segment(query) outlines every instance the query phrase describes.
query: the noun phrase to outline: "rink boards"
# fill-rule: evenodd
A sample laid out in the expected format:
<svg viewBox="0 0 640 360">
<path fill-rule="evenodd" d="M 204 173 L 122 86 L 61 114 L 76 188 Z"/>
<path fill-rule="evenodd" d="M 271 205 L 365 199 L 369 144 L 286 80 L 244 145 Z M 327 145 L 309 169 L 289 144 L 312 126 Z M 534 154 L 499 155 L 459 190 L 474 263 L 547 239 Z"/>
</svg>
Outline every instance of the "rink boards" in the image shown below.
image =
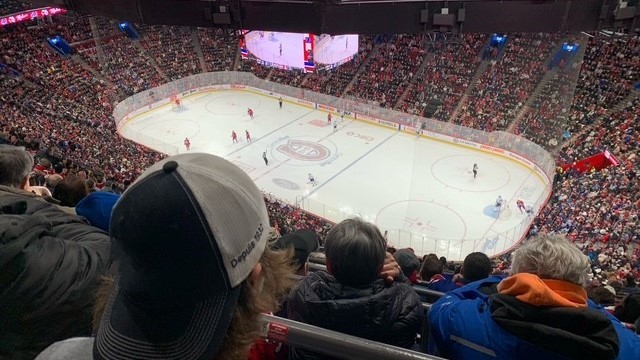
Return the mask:
<svg viewBox="0 0 640 360">
<path fill-rule="evenodd" d="M 489 254 L 499 254 L 516 244 L 528 228 L 531 218 L 519 213 L 515 205 L 515 199 L 522 199 L 535 210 L 549 198 L 549 179 L 535 164 L 519 155 L 497 148 L 422 130 L 419 139 L 414 128 L 356 113 L 347 113 L 344 122 L 334 134 L 331 126 L 321 126 L 330 112 L 337 121 L 342 110 L 298 98 L 283 96 L 285 110 L 279 110 L 277 104 L 278 94 L 242 85 L 218 85 L 194 90 L 180 94 L 186 109 L 178 113 L 171 111 L 168 100 L 162 100 L 135 111 L 118 122 L 118 131 L 125 137 L 163 152 L 184 151 L 181 140 L 190 135 L 193 151 L 205 151 L 225 157 L 245 170 L 264 191 L 333 221 L 356 215 L 377 223 L 382 231 L 389 230 L 389 242 L 400 247 L 411 246 L 419 253 L 435 252 L 453 259 L 462 258 L 471 251 L 483 251 Z M 244 128 L 250 128 L 254 142 L 231 146 L 229 134 L 234 129 L 243 140 Z M 492 214 L 490 208 L 498 194 L 509 200 L 500 214 Z M 247 106 L 255 106 L 256 121 L 242 118 Z M 470 169 L 476 161 L 480 166 L 480 178 L 473 181 Z M 319 185 L 315 187 L 305 183 L 309 172 L 319 179 Z M 269 167 L 265 167 L 260 155 L 266 150 L 271 161 Z"/>
</svg>

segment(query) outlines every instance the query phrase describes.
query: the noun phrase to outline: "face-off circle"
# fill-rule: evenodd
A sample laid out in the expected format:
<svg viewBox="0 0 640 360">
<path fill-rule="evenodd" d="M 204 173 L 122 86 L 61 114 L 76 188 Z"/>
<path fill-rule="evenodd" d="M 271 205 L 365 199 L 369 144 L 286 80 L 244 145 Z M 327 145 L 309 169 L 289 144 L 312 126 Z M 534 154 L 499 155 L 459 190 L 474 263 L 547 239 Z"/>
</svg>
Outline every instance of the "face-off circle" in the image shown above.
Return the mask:
<svg viewBox="0 0 640 360">
<path fill-rule="evenodd" d="M 316 165 L 319 163 L 325 163 L 330 161 L 337 156 L 337 146 L 332 142 L 325 139 L 318 141 L 317 137 L 303 137 L 284 137 L 279 139 L 270 145 L 272 156 L 277 160 L 293 166 L 305 166 Z"/>
<path fill-rule="evenodd" d="M 424 200 L 405 200 L 389 204 L 380 210 L 376 217 L 376 223 L 382 231 L 390 229 L 397 229 L 398 224 L 402 224 L 402 231 L 431 239 L 464 239 L 467 232 L 467 225 L 461 215 L 454 210 L 442 204 L 436 202 Z"/>
<path fill-rule="evenodd" d="M 469 155 L 454 155 L 441 158 L 433 163 L 431 170 L 432 176 L 440 183 L 448 187 L 463 191 L 474 192 L 494 192 L 506 186 L 510 183 L 510 172 L 502 164 L 489 158 L 480 158 Z M 475 179 L 472 170 L 474 162 L 478 164 L 478 173 Z"/>
</svg>

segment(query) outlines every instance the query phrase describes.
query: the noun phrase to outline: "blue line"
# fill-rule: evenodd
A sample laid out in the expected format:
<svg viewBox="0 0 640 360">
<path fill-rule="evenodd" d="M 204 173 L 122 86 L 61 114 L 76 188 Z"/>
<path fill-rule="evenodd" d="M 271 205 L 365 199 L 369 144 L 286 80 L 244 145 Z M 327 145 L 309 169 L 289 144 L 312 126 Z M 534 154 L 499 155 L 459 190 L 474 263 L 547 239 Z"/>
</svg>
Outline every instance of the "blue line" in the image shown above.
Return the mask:
<svg viewBox="0 0 640 360">
<path fill-rule="evenodd" d="M 262 139 L 280 130 L 285 127 L 286 127 L 295 122 L 318 110 L 314 109 L 296 118 L 290 122 L 285 124 L 280 127 L 275 129 L 259 138 L 256 139 L 256 141 L 260 141 L 260 139 Z M 251 142 L 237 149 L 226 155 L 225 154 L 225 158 L 226 158 L 237 152 L 238 152 L 251 145 L 255 142 L 254 141 L 253 137 Z"/>
<path fill-rule="evenodd" d="M 317 187 L 312 191 L 308 194 L 302 197 L 302 200 L 306 199 L 318 190 L 335 178 L 341 174 L 356 163 L 375 150 L 390 139 L 396 135 L 401 131 L 398 130 L 392 134 L 384 140 L 375 146 L 355 160 L 340 171 L 331 177 L 327 181 L 323 181 L 321 185 Z"/>
</svg>

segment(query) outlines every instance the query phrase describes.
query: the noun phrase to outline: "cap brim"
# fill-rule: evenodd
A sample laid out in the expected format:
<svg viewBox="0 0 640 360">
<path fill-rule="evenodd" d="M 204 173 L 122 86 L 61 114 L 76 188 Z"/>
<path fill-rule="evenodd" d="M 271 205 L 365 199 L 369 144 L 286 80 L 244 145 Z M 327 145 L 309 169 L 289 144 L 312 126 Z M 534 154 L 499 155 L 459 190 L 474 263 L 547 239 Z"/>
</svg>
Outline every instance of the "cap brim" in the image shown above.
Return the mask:
<svg viewBox="0 0 640 360">
<path fill-rule="evenodd" d="M 142 359 L 209 360 L 214 359 L 226 335 L 240 292 L 240 287 L 222 290 L 194 304 L 160 311 L 141 308 L 120 289 L 119 283 L 117 279 L 116 283 L 108 301 L 95 339 L 93 351 L 94 359 Z"/>
</svg>

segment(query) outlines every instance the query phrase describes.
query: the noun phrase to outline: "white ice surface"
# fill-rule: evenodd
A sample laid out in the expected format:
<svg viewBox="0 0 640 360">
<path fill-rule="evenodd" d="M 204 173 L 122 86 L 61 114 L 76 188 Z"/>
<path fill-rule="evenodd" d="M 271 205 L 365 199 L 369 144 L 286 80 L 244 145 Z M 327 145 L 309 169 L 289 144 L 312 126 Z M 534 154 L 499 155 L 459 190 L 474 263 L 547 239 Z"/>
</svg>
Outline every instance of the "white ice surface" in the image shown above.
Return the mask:
<svg viewBox="0 0 640 360">
<path fill-rule="evenodd" d="M 327 113 L 287 102 L 279 109 L 277 100 L 245 91 L 227 90 L 199 94 L 183 99 L 184 110 L 173 110 L 168 105 L 142 114 L 130 120 L 121 130 L 123 136 L 165 152 L 185 151 L 182 140 L 189 136 L 192 152 L 206 152 L 225 157 L 245 170 L 262 190 L 334 221 L 357 215 L 376 223 L 382 231 L 389 230 L 389 243 L 399 247 L 411 246 L 419 254 L 434 252 L 451 260 L 459 260 L 472 251 L 484 251 L 490 255 L 502 252 L 519 240 L 530 218 L 520 213 L 516 206 L 516 198 L 531 204 L 543 194 L 545 184 L 534 172 L 506 158 L 409 134 L 347 118 L 339 126 L 336 132 L 326 122 Z M 499 216 L 492 207 L 499 194 L 507 200 Z M 307 183 L 309 172 L 319 181 L 317 187 Z M 479 176 L 474 180 L 471 170 L 474 163 L 479 165 Z M 233 144 L 230 135 L 233 129 L 238 134 L 239 144 Z M 261 153 L 267 150 L 269 165 L 264 164 Z M 254 142 L 246 143 L 245 130 L 250 132 Z M 253 121 L 247 115 L 247 107 L 255 111 Z"/>
</svg>

